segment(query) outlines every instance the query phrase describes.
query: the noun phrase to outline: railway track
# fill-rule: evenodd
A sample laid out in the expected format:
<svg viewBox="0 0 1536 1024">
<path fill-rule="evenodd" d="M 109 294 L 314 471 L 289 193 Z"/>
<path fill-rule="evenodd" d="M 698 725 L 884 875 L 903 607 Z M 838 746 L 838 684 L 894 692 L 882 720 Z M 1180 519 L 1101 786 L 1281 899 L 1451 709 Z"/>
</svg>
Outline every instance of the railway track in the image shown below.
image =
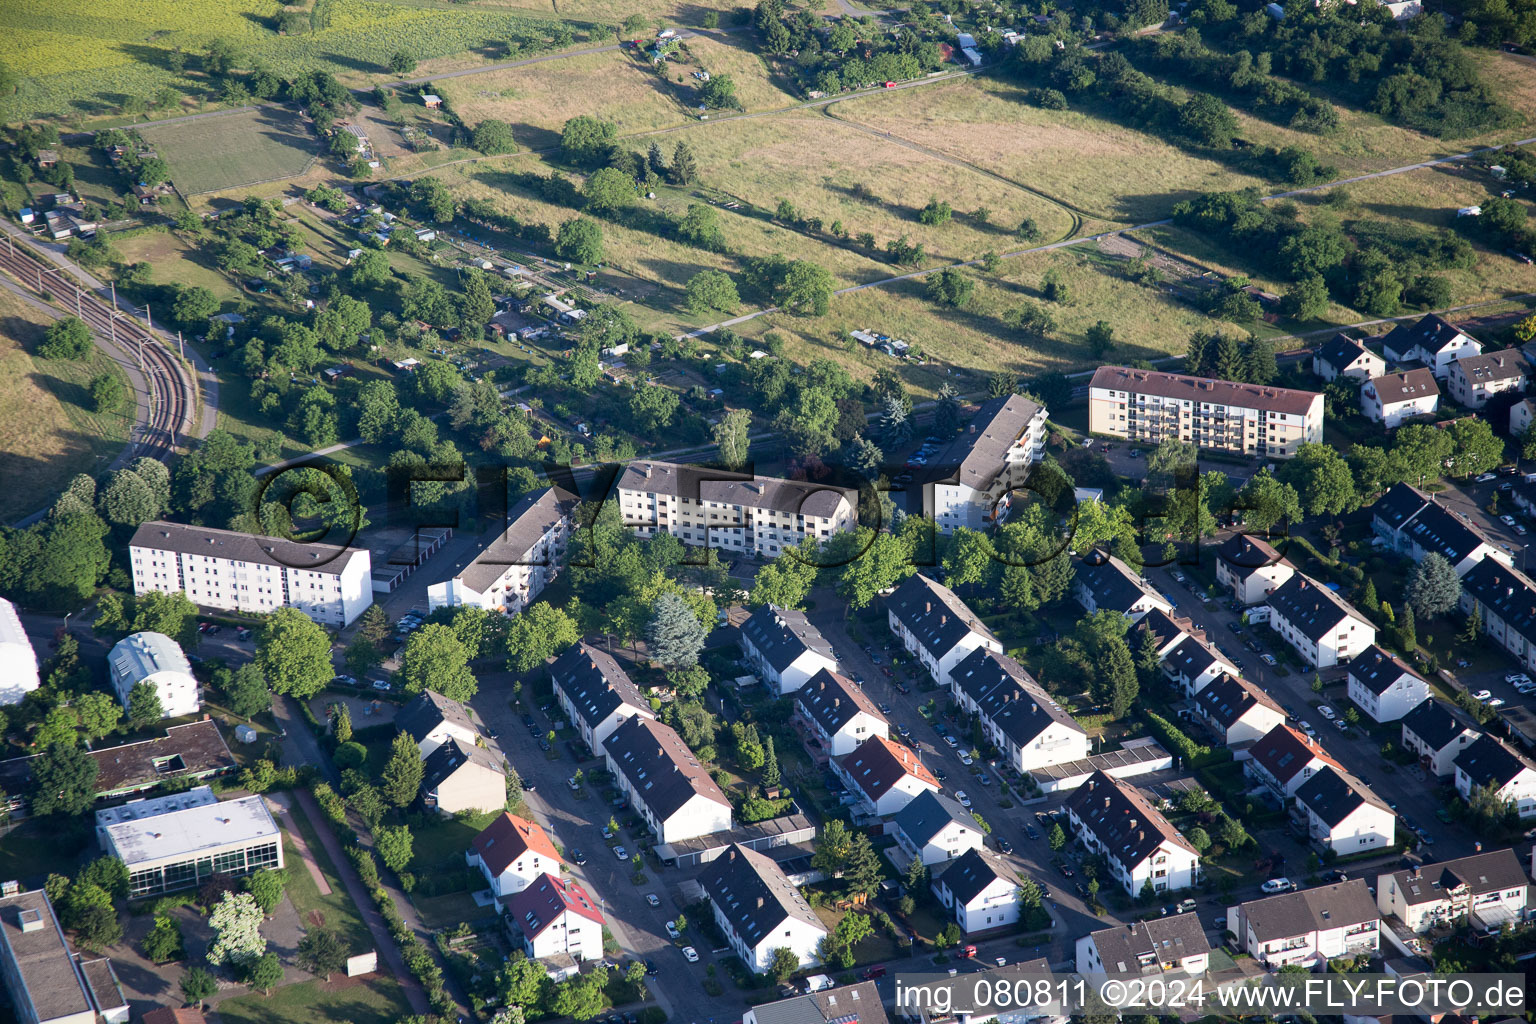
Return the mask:
<svg viewBox="0 0 1536 1024">
<path fill-rule="evenodd" d="M 176 452 L 178 441 L 192 429 L 195 383 L 183 364 L 166 348 L 158 334 L 143 323 L 114 308 L 63 268 L 45 261 L 30 244 L 8 236 L 0 246 L 0 267 L 24 286 L 51 297 L 56 304 L 73 311 L 90 327 L 99 344 L 115 348 L 139 366 L 148 389 L 149 421 L 136 429 L 131 441 L 133 453 L 165 461 Z"/>
</svg>

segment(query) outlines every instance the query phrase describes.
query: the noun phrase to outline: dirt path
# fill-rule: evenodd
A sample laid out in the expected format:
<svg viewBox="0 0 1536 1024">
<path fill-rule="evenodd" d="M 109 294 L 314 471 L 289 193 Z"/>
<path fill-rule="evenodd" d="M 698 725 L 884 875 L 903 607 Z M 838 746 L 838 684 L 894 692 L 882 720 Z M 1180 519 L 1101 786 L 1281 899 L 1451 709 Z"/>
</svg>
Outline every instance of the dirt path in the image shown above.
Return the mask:
<svg viewBox="0 0 1536 1024">
<path fill-rule="evenodd" d="M 280 817 L 283 821 L 290 839 L 316 885 L 321 895 L 330 895 L 333 890 L 314 858 L 313 853 L 294 821 L 287 794 L 275 793 L 265 797 L 270 804 L 275 805 Z"/>
</svg>

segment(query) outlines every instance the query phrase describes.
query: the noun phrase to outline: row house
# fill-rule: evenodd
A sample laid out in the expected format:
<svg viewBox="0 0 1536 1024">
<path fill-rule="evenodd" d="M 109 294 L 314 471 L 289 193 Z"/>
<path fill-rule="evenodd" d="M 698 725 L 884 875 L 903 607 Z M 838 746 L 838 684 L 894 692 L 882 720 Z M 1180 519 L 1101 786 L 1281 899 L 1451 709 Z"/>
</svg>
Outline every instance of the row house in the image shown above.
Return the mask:
<svg viewBox="0 0 1536 1024">
<path fill-rule="evenodd" d="M 823 668 L 794 694 L 797 715 L 806 725 L 825 754 L 835 758 L 846 756 L 870 737 L 890 738 L 890 724 L 875 704 L 853 680 Z"/>
<path fill-rule="evenodd" d="M 1395 842 L 1396 817 L 1391 808 L 1362 782 L 1347 772 L 1329 765 L 1320 769 L 1297 788 L 1294 801 L 1306 820 L 1308 837 L 1319 848 L 1344 856 L 1392 847 Z"/>
<path fill-rule="evenodd" d="M 1301 573 L 1296 574 L 1268 597 L 1268 623 L 1309 665 L 1319 669 L 1328 668 L 1348 661 L 1363 649 L 1375 643 L 1376 633 L 1374 625 L 1332 590 Z"/>
<path fill-rule="evenodd" d="M 477 835 L 464 855 L 469 868 L 478 870 L 495 896 L 502 897 L 521 891 L 546 874 L 558 876 L 562 869 L 561 859 L 554 845 L 542 827 L 535 822 L 504 812 Z"/>
<path fill-rule="evenodd" d="M 1530 377 L 1530 364 L 1518 350 L 1511 349 L 1460 358 L 1451 365 L 1448 377 L 1449 390 L 1456 402 L 1469 409 L 1481 409 L 1493 396 L 1510 391 L 1522 391 L 1527 387 Z"/>
<path fill-rule="evenodd" d="M 628 718 L 609 735 L 602 745 L 607 765 L 622 795 L 646 822 L 659 843 L 672 843 L 729 830 L 732 826 L 732 804 L 706 769 L 672 727 L 638 714 Z"/>
<path fill-rule="evenodd" d="M 1313 355 L 1313 373 L 1325 381 L 1330 382 L 1340 378 L 1352 378 L 1364 381 L 1384 374 L 1386 370 L 1386 361 L 1367 348 L 1364 343 L 1340 332 L 1316 348 Z"/>
<path fill-rule="evenodd" d="M 1383 352 L 1387 361 L 1394 363 L 1420 363 L 1429 368 L 1435 377 L 1443 380 L 1449 377 L 1453 365 L 1458 359 L 1481 354 L 1483 345 L 1436 314 L 1429 314 L 1412 324 L 1400 323 L 1382 339 Z"/>
<path fill-rule="evenodd" d="M 1325 965 L 1329 959 L 1351 957 L 1363 953 L 1375 955 L 1380 947 L 1381 920 L 1376 905 L 1364 879 L 1351 880 L 1249 901 L 1227 909 L 1227 931 L 1235 936 L 1237 948 L 1272 969 L 1288 966 L 1315 968 Z"/>
<path fill-rule="evenodd" d="M 976 847 L 961 855 L 931 882 L 931 886 L 939 901 L 950 911 L 963 934 L 968 937 L 1009 927 L 1019 923 L 1021 912 L 1018 878 L 1012 868 L 998 856 L 982 847 Z"/>
<path fill-rule="evenodd" d="M 903 861 L 919 858 L 926 867 L 947 863 L 974 849 L 985 846 L 985 835 L 972 815 L 955 801 L 937 792 L 924 791 L 893 816 L 894 837 L 898 846 L 905 854 Z"/>
<path fill-rule="evenodd" d="M 1209 971 L 1211 949 L 1198 913 L 1185 913 L 1094 930 L 1076 940 L 1075 965 L 1077 973 L 1115 977 L 1152 977 L 1178 974 L 1197 977 Z"/>
<path fill-rule="evenodd" d="M 886 738 L 873 736 L 840 761 L 833 762 L 835 774 L 842 779 L 866 811 L 879 817 L 897 813 L 923 791 L 938 792 L 942 786 L 913 749 Z"/>
<path fill-rule="evenodd" d="M 1077 837 L 1091 853 L 1103 853 L 1115 882 L 1131 897 L 1138 897 L 1149 882 L 1154 892 L 1161 894 L 1193 887 L 1199 883 L 1200 855 L 1186 838 L 1134 787 L 1100 771 L 1096 771 L 1066 802 L 1069 818 Z"/>
<path fill-rule="evenodd" d="M 1009 765 L 1021 773 L 1089 757 L 1090 741 L 1085 729 L 1040 686 L 1015 659 L 985 648 L 977 648 L 952 672 L 953 695 L 965 711 L 978 717 L 988 740 L 1004 754 Z"/>
<path fill-rule="evenodd" d="M 1152 610 L 1171 613 L 1174 606 L 1143 578 L 1141 574 L 1116 557 L 1097 549 L 1084 556 L 1073 578 L 1074 597 L 1090 615 L 1105 610 L 1118 612 L 1134 622 Z"/>
<path fill-rule="evenodd" d="M 455 568 L 448 578 L 427 588 L 428 609 L 434 611 L 442 607 L 471 606 L 508 615 L 518 614 L 536 599 L 550 581 L 557 576 L 564 559 L 578 501 L 575 495 L 556 487 L 547 487 L 524 496 L 508 513 L 506 529 L 463 564 Z"/>
<path fill-rule="evenodd" d="M 1230 590 L 1237 601 L 1244 605 L 1262 604 L 1271 593 L 1290 580 L 1297 570 L 1266 540 L 1255 535 L 1237 534 L 1217 547 L 1215 565 L 1218 584 Z"/>
<path fill-rule="evenodd" d="M 1536 671 L 1536 585 L 1525 574 L 1492 559 L 1486 559 L 1463 575 L 1459 608 L 1470 616 L 1475 609 L 1480 619 L 1483 632 L 1515 658 L 1525 671 Z"/>
<path fill-rule="evenodd" d="M 1342 767 L 1315 741 L 1302 732 L 1286 724 L 1279 724 L 1259 740 L 1250 750 L 1251 757 L 1245 764 L 1245 771 L 1272 792 L 1283 805 L 1288 805 L 1304 783 L 1326 767 L 1342 771 Z"/>
<path fill-rule="evenodd" d="M 1431 864 L 1419 865 L 1378 876 L 1376 901 L 1380 914 L 1397 918 L 1413 933 L 1423 934 L 1437 928 L 1469 926 L 1496 930 L 1527 919 L 1531 886 L 1521 861 L 1513 849 L 1508 848 Z"/>
<path fill-rule="evenodd" d="M 1348 667 L 1348 697 L 1373 720 L 1379 723 L 1398 721 L 1430 697 L 1429 684 L 1411 670 L 1400 658 L 1373 644 L 1350 661 Z"/>
<path fill-rule="evenodd" d="M 892 632 L 941 687 L 953 691 L 952 672 L 956 666 L 979 647 L 1002 653 L 1002 644 L 953 591 L 929 577 L 916 573 L 906 578 L 887 599 L 888 624 Z"/>
<path fill-rule="evenodd" d="M 1402 741 L 1405 748 L 1417 755 L 1426 771 L 1440 779 L 1455 774 L 1455 760 L 1481 735 L 1480 731 L 1461 717 L 1460 712 L 1443 702 L 1432 698 L 1420 704 L 1402 718 Z"/>
<path fill-rule="evenodd" d="M 710 905 L 714 919 L 731 948 L 754 974 L 770 974 L 776 949 L 788 948 L 797 958 L 797 969 L 818 963 L 819 945 L 829 932 L 804 897 L 772 858 L 735 843 L 721 856 L 708 863 L 697 881 Z"/>
<path fill-rule="evenodd" d="M 778 696 L 784 696 L 797 690 L 820 671 L 837 672 L 838 663 L 831 645 L 802 611 L 771 606 L 758 608 L 740 628 L 739 643 L 747 662 L 758 672 L 768 689 Z"/>
<path fill-rule="evenodd" d="M 647 700 L 612 656 L 584 641 L 580 641 L 549 661 L 548 668 L 556 701 L 577 730 L 584 745 L 596 756 L 602 756 L 606 739 L 631 716 L 654 718 L 655 714 Z"/>
<path fill-rule="evenodd" d="M 1229 747 L 1255 742 L 1286 721 L 1286 713 L 1276 701 L 1250 681 L 1234 675 L 1222 675 L 1199 692 L 1194 701 L 1196 710 L 1211 730 Z"/>
<path fill-rule="evenodd" d="M 1466 800 L 1470 800 L 1474 789 L 1486 789 L 1511 806 L 1522 819 L 1536 817 L 1536 764 L 1501 740 L 1484 733 L 1454 760 L 1456 791 Z"/>
<path fill-rule="evenodd" d="M 1483 559 L 1492 559 L 1507 565 L 1512 564 L 1511 556 L 1495 544 L 1481 529 L 1410 485 L 1400 483 L 1391 488 L 1371 506 L 1373 531 L 1392 550 L 1417 563 L 1431 552 L 1443 555 L 1462 578 Z"/>
</svg>

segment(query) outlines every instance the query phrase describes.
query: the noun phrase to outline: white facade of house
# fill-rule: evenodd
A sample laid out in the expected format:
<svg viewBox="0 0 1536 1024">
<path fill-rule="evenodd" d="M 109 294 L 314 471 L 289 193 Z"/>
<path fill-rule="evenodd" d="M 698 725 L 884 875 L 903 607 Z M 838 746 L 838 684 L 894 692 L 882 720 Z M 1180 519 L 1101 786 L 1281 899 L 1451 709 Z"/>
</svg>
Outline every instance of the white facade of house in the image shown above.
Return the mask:
<svg viewBox="0 0 1536 1024">
<path fill-rule="evenodd" d="M 1520 818 L 1525 819 L 1536 817 L 1536 769 L 1528 763 L 1523 763 L 1515 776 L 1496 789 L 1497 796 L 1513 805 Z M 1455 770 L 1455 782 L 1458 794 L 1465 800 L 1470 799 L 1473 783 L 1464 768 L 1458 764 Z"/>
<path fill-rule="evenodd" d="M 1440 394 L 1429 374 L 1424 374 L 1428 388 L 1419 388 L 1408 394 L 1399 384 L 1399 379 L 1408 376 L 1403 374 L 1388 374 L 1366 382 L 1360 389 L 1359 398 L 1362 413 L 1368 419 L 1381 424 L 1387 428 L 1395 428 L 1405 421 L 1420 416 L 1432 416 L 1437 412 Z"/>
<path fill-rule="evenodd" d="M 1331 825 L 1310 807 L 1302 804 L 1307 818 L 1309 835 L 1314 842 L 1329 847 L 1341 856 L 1391 847 L 1395 840 L 1395 814 L 1388 808 L 1364 800 L 1358 807 L 1336 824 Z"/>
<path fill-rule="evenodd" d="M 1376 641 L 1376 628 L 1361 616 L 1347 614 L 1343 611 L 1327 612 L 1327 628 L 1316 640 L 1298 624 L 1288 619 L 1283 609 L 1271 602 L 1268 606 L 1270 626 L 1310 665 L 1319 669 L 1332 667 L 1346 661 Z M 1308 586 L 1321 588 L 1321 584 L 1309 580 Z M 1287 589 L 1283 587 L 1275 593 L 1282 593 Z"/>
<path fill-rule="evenodd" d="M 558 575 L 572 526 L 570 511 L 576 500 L 553 487 L 527 496 L 511 514 L 507 529 L 451 577 L 427 588 L 428 611 L 444 607 L 471 606 L 508 615 L 518 614 L 537 598 L 547 584 Z"/>
<path fill-rule="evenodd" d="M 1020 919 L 1019 885 L 1004 878 L 995 878 L 981 891 L 962 904 L 945 884 L 943 875 L 933 885 L 942 904 L 952 912 L 963 933 L 969 935 L 1015 925 Z"/>
<path fill-rule="evenodd" d="M 113 688 L 124 708 L 128 709 L 132 688 L 143 681 L 154 687 L 162 709 L 162 718 L 173 718 L 196 713 L 200 708 L 197 682 L 193 675 L 190 663 L 176 642 L 162 633 L 142 632 L 130 635 L 114 645 L 108 656 L 108 667 Z"/>
<path fill-rule="evenodd" d="M 1237 948 L 1274 969 L 1288 965 L 1315 966 L 1334 958 L 1344 958 L 1379 951 L 1381 922 L 1363 879 L 1354 880 L 1260 899 L 1228 908 L 1226 929 L 1236 937 Z"/>
<path fill-rule="evenodd" d="M 1228 565 L 1225 561 L 1218 559 L 1216 563 L 1216 573 L 1218 584 L 1230 590 L 1238 601 L 1246 605 L 1262 603 L 1269 594 L 1289 580 L 1296 570 L 1287 562 L 1279 562 L 1273 565 L 1245 569 Z"/>
<path fill-rule="evenodd" d="M 919 857 L 925 866 L 945 863 L 956 859 L 970 850 L 984 848 L 985 837 L 978 827 L 968 827 L 958 822 L 950 821 L 938 832 L 921 845 L 898 827 L 895 833 L 896 843 L 905 852 L 907 861 L 912 857 Z"/>
<path fill-rule="evenodd" d="M 967 616 L 970 624 L 951 642 L 937 648 L 926 645 L 924 639 L 911 629 L 898 608 L 893 605 L 888 608 L 888 624 L 893 634 L 900 639 L 905 650 L 915 656 L 938 684 L 946 689 L 953 690 L 952 670 L 974 650 L 983 647 L 1001 654 L 1003 648 L 1001 642 L 984 630 L 979 621 L 955 598 L 957 609 L 946 611 L 951 614 Z M 921 612 L 914 608 L 911 613 L 927 618 L 934 614 L 940 598 L 936 596 L 930 601 L 926 601 Z M 909 577 L 909 582 L 917 577 Z"/>
<path fill-rule="evenodd" d="M 1430 740 L 1415 733 L 1406 720 L 1402 728 L 1402 740 L 1404 747 L 1419 756 L 1421 760 L 1427 763 L 1428 769 L 1435 776 L 1442 778 L 1455 774 L 1455 759 L 1482 734 L 1470 726 L 1462 724 L 1442 742 Z"/>
<path fill-rule="evenodd" d="M 1423 934 L 1436 928 L 1466 925 L 1485 928 L 1499 928 L 1526 920 L 1530 903 L 1531 883 L 1515 850 L 1505 849 L 1378 875 L 1377 904 L 1381 915 L 1395 917 L 1414 933 Z"/>
<path fill-rule="evenodd" d="M 1383 723 L 1399 720 L 1411 710 L 1430 697 L 1430 690 L 1427 682 L 1402 666 L 1401 674 L 1379 693 L 1359 680 L 1352 672 L 1349 676 L 1348 697 L 1374 720 Z"/>
</svg>

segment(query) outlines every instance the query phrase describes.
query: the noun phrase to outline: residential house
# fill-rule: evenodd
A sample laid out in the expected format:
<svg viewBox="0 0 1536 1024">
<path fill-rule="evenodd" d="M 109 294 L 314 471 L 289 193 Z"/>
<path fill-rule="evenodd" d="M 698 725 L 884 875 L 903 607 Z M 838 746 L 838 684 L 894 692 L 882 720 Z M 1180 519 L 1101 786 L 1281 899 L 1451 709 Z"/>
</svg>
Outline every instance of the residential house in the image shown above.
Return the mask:
<svg viewBox="0 0 1536 1024">
<path fill-rule="evenodd" d="M 1405 748 L 1418 755 L 1421 764 L 1427 771 L 1440 778 L 1453 775 L 1455 771 L 1455 761 L 1482 733 L 1465 721 L 1448 705 L 1436 699 L 1429 699 L 1420 704 L 1402 718 L 1402 741 Z"/>
<path fill-rule="evenodd" d="M 581 640 L 548 663 L 555 699 L 580 734 L 583 743 L 596 755 L 602 756 L 605 740 L 627 719 L 634 716 L 655 717 L 649 702 L 611 655 Z"/>
<path fill-rule="evenodd" d="M 523 888 L 501 898 L 501 904 L 507 928 L 520 939 L 529 958 L 538 959 L 563 955 L 578 961 L 599 960 L 603 957 L 604 918 L 596 903 L 576 880 L 545 873 Z"/>
<path fill-rule="evenodd" d="M 1315 740 L 1286 724 L 1279 724 L 1259 740 L 1250 750 L 1251 757 L 1245 764 L 1246 772 L 1268 788 L 1284 805 L 1288 805 L 1300 787 L 1324 767 L 1343 769 Z"/>
<path fill-rule="evenodd" d="M 1463 799 L 1470 801 L 1474 790 L 1490 790 L 1500 799 L 1509 803 L 1522 819 L 1536 817 L 1536 764 L 1501 740 L 1485 733 L 1454 760 L 1456 789 Z"/>
<path fill-rule="evenodd" d="M 559 574 L 572 526 L 577 497 L 559 487 L 547 487 L 524 496 L 507 514 L 507 528 L 467 561 L 454 569 L 448 578 L 427 588 L 428 607 L 432 612 L 442 607 L 472 606 L 509 615 L 518 614 L 537 598 L 547 584 Z"/>
<path fill-rule="evenodd" d="M 1245 605 L 1262 604 L 1271 593 L 1290 579 L 1295 573 L 1295 567 L 1264 539 L 1254 535 L 1236 534 L 1217 547 L 1215 564 L 1217 583 L 1231 591 L 1237 601 Z"/>
<path fill-rule="evenodd" d="M 1309 837 L 1321 849 L 1330 849 L 1341 856 L 1389 848 L 1395 843 L 1395 816 L 1390 807 L 1354 776 L 1330 765 L 1322 768 L 1298 787 L 1295 795 L 1296 805 L 1304 813 Z"/>
<path fill-rule="evenodd" d="M 1234 676 L 1240 675 L 1239 670 L 1201 635 L 1190 634 L 1166 654 L 1161 663 L 1164 675 L 1172 683 L 1181 687 L 1187 697 L 1194 697 L 1213 681 L 1225 675 Z"/>
<path fill-rule="evenodd" d="M 1536 584 L 1524 574 L 1493 559 L 1485 559 L 1462 576 L 1461 610 L 1470 615 L 1475 609 L 1481 621 L 1483 632 L 1513 656 L 1526 671 L 1536 670 Z"/>
<path fill-rule="evenodd" d="M 507 799 L 504 763 L 500 757 L 485 748 L 466 743 L 457 737 L 450 737 L 438 746 L 424 760 L 422 791 L 424 804 L 445 817 L 464 811 L 482 812 L 504 808 Z"/>
<path fill-rule="evenodd" d="M 953 693 L 962 708 L 979 719 L 985 736 L 1004 754 L 1009 765 L 1019 773 L 1087 758 L 1091 744 L 1085 729 L 1044 690 L 1015 659 L 986 648 L 976 648 L 952 672 Z"/>
<path fill-rule="evenodd" d="M 780 1000 L 757 1004 L 744 1010 L 741 1024 L 889 1024 L 875 980 L 850 985 L 824 988 Z"/>
<path fill-rule="evenodd" d="M 200 708 L 199 688 L 189 661 L 178 643 L 161 633 L 146 631 L 127 636 L 112 647 L 107 658 L 110 681 L 123 707 L 129 709 L 132 690 L 141 683 L 147 683 L 153 688 L 160 704 L 162 718 L 173 718 L 196 713 Z"/>
<path fill-rule="evenodd" d="M 1270 627 L 1290 644 L 1308 665 L 1321 669 L 1347 662 L 1376 639 L 1374 625 L 1331 589 L 1299 572 L 1269 596 L 1267 603 Z"/>
<path fill-rule="evenodd" d="M 982 647 L 1001 653 L 1002 645 L 974 614 L 950 589 L 917 572 L 901 583 L 886 601 L 890 629 L 902 642 L 905 649 L 916 657 L 936 682 L 946 689 L 954 690 L 951 675 L 954 668 L 975 649 Z"/>
<path fill-rule="evenodd" d="M 1376 903 L 1381 915 L 1396 917 L 1411 931 L 1420 935 L 1439 927 L 1456 927 L 1468 924 L 1482 929 L 1499 929 L 1526 918 L 1531 886 L 1521 861 L 1513 849 L 1507 848 L 1431 864 L 1427 864 L 1378 875 Z"/>
<path fill-rule="evenodd" d="M 819 963 L 818 946 L 829 930 L 773 858 L 735 843 L 721 856 L 707 863 L 697 882 L 710 904 L 716 923 L 727 938 L 728 945 L 753 973 L 770 973 L 775 949 L 788 948 L 796 955 L 799 967 Z"/>
<path fill-rule="evenodd" d="M 1363 342 L 1349 337 L 1341 332 L 1315 349 L 1313 357 L 1313 372 L 1324 380 L 1330 382 L 1341 377 L 1355 378 L 1363 381 L 1384 374 L 1386 370 L 1385 360 L 1368 349 Z"/>
<path fill-rule="evenodd" d="M 1360 409 L 1366 418 L 1391 429 L 1414 417 L 1431 416 L 1438 410 L 1440 392 L 1433 373 L 1425 367 L 1386 374 L 1369 379 L 1359 390 Z"/>
<path fill-rule="evenodd" d="M 963 934 L 970 936 L 1008 927 L 1018 923 L 1021 913 L 1018 876 L 1007 863 L 984 847 L 976 847 L 961 855 L 931 882 L 931 886 L 938 899 L 953 915 Z"/>
<path fill-rule="evenodd" d="M 1511 556 L 1499 547 L 1477 526 L 1408 484 L 1400 483 L 1392 487 L 1371 506 L 1373 532 L 1392 550 L 1417 563 L 1431 552 L 1442 554 L 1463 578 L 1478 563 L 1489 557 L 1507 566 L 1513 563 Z"/>
<path fill-rule="evenodd" d="M 1199 977 L 1209 970 L 1211 949 L 1198 913 L 1186 913 L 1097 929 L 1076 939 L 1075 970 L 1081 974 L 1102 974 L 1114 977 L 1144 977 L 1177 974 Z"/>
<path fill-rule="evenodd" d="M 1253 683 L 1238 676 L 1223 674 L 1201 690 L 1194 700 L 1196 710 L 1224 744 L 1230 747 L 1257 741 L 1286 721 L 1286 713 L 1276 701 Z"/>
<path fill-rule="evenodd" d="M 475 837 L 465 855 L 467 866 L 480 870 L 494 896 L 503 897 L 522 890 L 545 874 L 560 876 L 561 860 L 555 847 L 542 827 L 535 822 L 504 812 Z"/>
<path fill-rule="evenodd" d="M 1133 652 L 1140 650 L 1142 634 L 1150 633 L 1154 638 L 1158 658 L 1160 662 L 1186 638 L 1195 633 L 1195 628 L 1189 619 L 1177 618 L 1159 609 L 1152 609 L 1134 625 L 1129 642 Z"/>
<path fill-rule="evenodd" d="M 1399 720 L 1430 697 L 1430 686 L 1401 660 L 1374 643 L 1348 662 L 1348 697 L 1376 722 L 1383 723 Z"/>
<path fill-rule="evenodd" d="M 871 736 L 890 737 L 890 724 L 875 704 L 853 680 L 823 668 L 795 693 L 796 711 L 826 754 L 832 757 L 842 757 L 850 753 Z"/>
<path fill-rule="evenodd" d="M 480 739 L 471 713 L 466 706 L 428 689 L 400 708 L 395 717 L 394 724 L 399 731 L 409 733 L 416 742 L 424 758 L 449 739 L 456 738 L 471 747 Z"/>
<path fill-rule="evenodd" d="M 674 729 L 647 716 L 630 716 L 608 736 L 603 745 L 605 758 L 619 789 L 651 829 L 660 843 L 669 843 L 729 830 L 732 826 L 731 802 Z"/>
<path fill-rule="evenodd" d="M 741 627 L 739 641 L 747 662 L 753 666 L 771 691 L 779 697 L 796 691 L 820 671 L 837 672 L 838 664 L 831 645 L 802 611 L 768 605 L 756 610 Z"/>
<path fill-rule="evenodd" d="M 1428 367 L 1438 379 L 1447 379 L 1454 361 L 1466 356 L 1481 354 L 1482 343 L 1457 329 L 1438 315 L 1428 314 L 1413 324 L 1401 323 L 1382 339 L 1383 352 L 1387 361 L 1396 363 L 1419 362 Z"/>
<path fill-rule="evenodd" d="M 1272 458 L 1289 458 L 1301 443 L 1323 441 L 1323 396 L 1319 393 L 1123 367 L 1106 366 L 1098 368 L 1089 384 L 1089 431 L 1094 434 L 1124 438 L 1155 445 L 1168 437 L 1207 449 Z"/>
<path fill-rule="evenodd" d="M 968 851 L 985 846 L 985 835 L 971 813 L 953 800 L 937 792 L 924 791 L 914 798 L 893 817 L 894 835 L 897 845 L 903 852 L 902 862 L 918 857 L 927 867 L 950 862 Z"/>
<path fill-rule="evenodd" d="M 1481 409 L 1492 396 L 1505 392 L 1525 390 L 1530 378 L 1530 364 L 1518 350 L 1509 349 L 1460 358 L 1451 364 L 1448 379 L 1450 394 L 1455 401 L 1469 409 Z"/>
<path fill-rule="evenodd" d="M 873 736 L 840 761 L 834 761 L 834 771 L 860 800 L 865 809 L 876 815 L 883 816 L 896 813 L 923 791 L 936 792 L 941 788 L 937 780 L 912 749 L 883 737 Z"/>
<path fill-rule="evenodd" d="M 1380 947 L 1380 916 L 1364 879 L 1349 880 L 1249 901 L 1228 909 L 1228 931 L 1235 936 L 1238 950 L 1273 969 L 1291 965 L 1317 968 L 1333 958 L 1348 958 L 1363 953 L 1374 954 Z"/>
<path fill-rule="evenodd" d="M 1156 894 L 1189 888 L 1199 883 L 1200 856 L 1192 845 L 1137 789 L 1098 770 L 1065 803 L 1073 829 L 1090 852 L 1104 854 L 1113 880 L 1129 895 L 1136 898 L 1148 884 Z"/>
<path fill-rule="evenodd" d="M 1509 414 L 1509 432 L 1512 437 L 1522 438 L 1531 431 L 1532 424 L 1536 419 L 1536 399 L 1524 399 L 1511 407 Z"/>
<path fill-rule="evenodd" d="M 1084 556 L 1073 578 L 1074 596 L 1090 615 L 1102 610 L 1118 611 L 1133 622 L 1154 609 L 1171 614 L 1174 605 L 1148 583 L 1140 574 L 1118 558 L 1099 549 Z"/>
<path fill-rule="evenodd" d="M 1032 465 L 1044 458 L 1047 414 L 1045 407 L 1021 395 L 1008 395 L 986 401 L 979 409 L 966 429 L 929 461 L 931 486 L 924 487 L 925 512 L 945 534 L 961 527 L 982 530 L 1007 511 L 1009 491 L 1023 481 Z"/>
</svg>

